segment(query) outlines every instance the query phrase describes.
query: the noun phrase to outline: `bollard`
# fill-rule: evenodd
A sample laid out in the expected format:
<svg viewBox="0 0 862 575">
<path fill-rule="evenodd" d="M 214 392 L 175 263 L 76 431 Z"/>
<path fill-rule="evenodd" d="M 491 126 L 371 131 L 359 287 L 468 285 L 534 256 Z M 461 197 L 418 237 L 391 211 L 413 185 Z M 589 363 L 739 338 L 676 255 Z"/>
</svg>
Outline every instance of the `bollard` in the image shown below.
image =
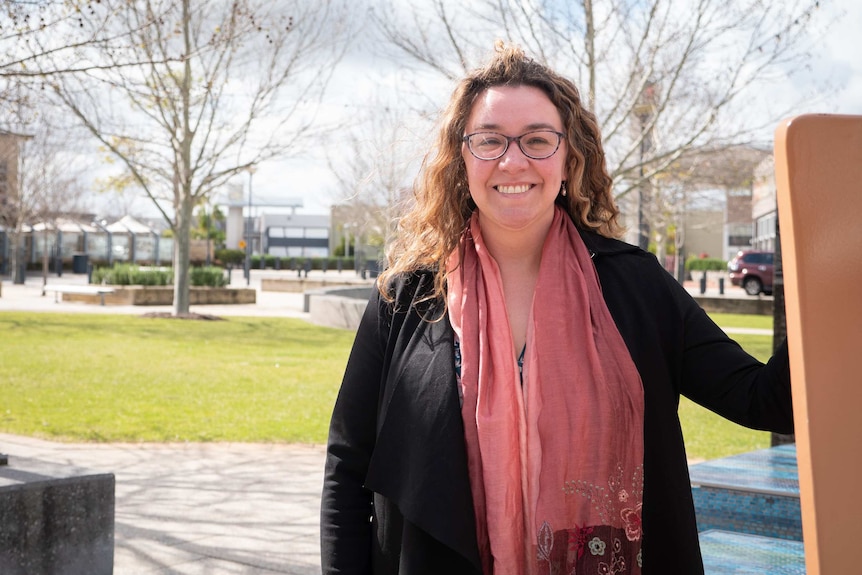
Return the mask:
<svg viewBox="0 0 862 575">
<path fill-rule="evenodd" d="M 707 282 L 706 277 L 706 273 L 704 270 L 704 272 L 700 279 L 700 293 L 701 295 L 705 294 L 706 290 L 706 284 Z"/>
<path fill-rule="evenodd" d="M 279 257 L 278 256 L 275 260 L 275 269 L 276 271 L 280 271 L 281 269 L 281 258 Z"/>
<path fill-rule="evenodd" d="M 724 286 L 725 280 L 722 276 L 720 279 L 719 277 L 719 293 L 720 295 L 724 295 Z"/>
<path fill-rule="evenodd" d="M 87 265 L 87 282 L 88 284 L 92 284 L 92 278 L 94 267 L 92 262 L 88 262 Z"/>
</svg>

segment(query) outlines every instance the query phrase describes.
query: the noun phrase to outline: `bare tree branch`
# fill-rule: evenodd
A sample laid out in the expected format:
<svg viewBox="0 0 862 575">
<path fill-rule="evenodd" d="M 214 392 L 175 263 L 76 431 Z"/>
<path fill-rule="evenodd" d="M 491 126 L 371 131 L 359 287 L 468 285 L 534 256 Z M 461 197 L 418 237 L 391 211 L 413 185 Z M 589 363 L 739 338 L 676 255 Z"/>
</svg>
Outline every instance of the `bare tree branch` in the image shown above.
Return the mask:
<svg viewBox="0 0 862 575">
<path fill-rule="evenodd" d="M 348 20 L 344 0 L 311 3 L 300 1 L 269 3 L 262 0 L 143 0 L 131 3 L 121 2 L 109 18 L 94 8 L 94 17 L 126 43 L 115 43 L 111 52 L 94 45 L 78 51 L 81 58 L 103 66 L 85 73 L 63 75 L 51 80 L 52 93 L 118 161 L 168 222 L 175 236 L 174 313 L 188 312 L 189 233 L 193 208 L 235 175 L 269 159 L 289 154 L 302 140 L 327 127 L 316 122 L 314 111 L 337 63 L 346 50 Z M 138 62 L 134 67 L 117 66 L 124 61 Z"/>
</svg>

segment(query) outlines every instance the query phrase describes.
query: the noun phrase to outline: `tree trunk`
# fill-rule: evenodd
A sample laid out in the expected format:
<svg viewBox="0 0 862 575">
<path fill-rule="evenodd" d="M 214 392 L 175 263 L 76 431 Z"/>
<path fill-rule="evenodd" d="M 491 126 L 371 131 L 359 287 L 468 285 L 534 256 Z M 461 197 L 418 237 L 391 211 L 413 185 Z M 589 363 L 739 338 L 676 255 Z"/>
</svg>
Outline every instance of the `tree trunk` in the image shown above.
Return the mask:
<svg viewBox="0 0 862 575">
<path fill-rule="evenodd" d="M 10 248 L 9 252 L 10 262 L 10 273 L 12 277 L 13 284 L 24 284 L 25 280 L 26 274 L 20 274 L 19 269 L 22 265 L 26 265 L 26 257 L 22 252 L 24 251 L 22 246 L 23 234 L 22 230 L 16 229 L 9 234 Z"/>
<path fill-rule="evenodd" d="M 174 281 L 174 292 L 173 311 L 174 315 L 185 314 L 189 312 L 190 300 L 190 280 L 189 276 L 190 264 L 190 227 L 192 215 L 192 202 L 190 196 L 185 196 L 177 207 L 173 257 Z"/>
<path fill-rule="evenodd" d="M 190 297 L 190 280 L 189 276 L 190 260 L 190 233 L 193 214 L 191 151 L 194 134 L 190 128 L 191 84 L 191 63 L 190 0 L 183 0 L 183 30 L 185 45 L 185 52 L 183 78 L 180 89 L 182 100 L 182 138 L 179 143 L 179 157 L 175 165 L 175 177 L 174 192 L 177 211 L 174 244 L 174 315 L 189 313 Z"/>
</svg>

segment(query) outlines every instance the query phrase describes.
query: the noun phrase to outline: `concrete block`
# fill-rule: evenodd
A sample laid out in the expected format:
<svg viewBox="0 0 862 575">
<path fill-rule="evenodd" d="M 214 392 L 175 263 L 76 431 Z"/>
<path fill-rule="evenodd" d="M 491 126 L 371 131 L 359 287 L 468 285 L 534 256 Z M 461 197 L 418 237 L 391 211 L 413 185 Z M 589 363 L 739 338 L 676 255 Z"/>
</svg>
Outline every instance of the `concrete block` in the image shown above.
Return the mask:
<svg viewBox="0 0 862 575">
<path fill-rule="evenodd" d="M 73 466 L 47 463 L 36 459 L 17 458 L 12 454 L 7 465 L 0 468 L 0 572 L 4 575 L 111 575 L 113 571 L 115 493 L 115 479 L 113 474 L 95 474 Z"/>
</svg>

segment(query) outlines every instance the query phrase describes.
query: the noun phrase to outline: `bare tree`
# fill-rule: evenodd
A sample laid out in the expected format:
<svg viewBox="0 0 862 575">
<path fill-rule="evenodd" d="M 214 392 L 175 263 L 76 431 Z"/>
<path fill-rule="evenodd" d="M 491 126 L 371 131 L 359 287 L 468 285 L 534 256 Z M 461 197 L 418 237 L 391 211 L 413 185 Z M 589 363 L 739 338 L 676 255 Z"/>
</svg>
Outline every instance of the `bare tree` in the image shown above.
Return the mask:
<svg viewBox="0 0 862 575">
<path fill-rule="evenodd" d="M 103 26 L 111 40 L 110 47 L 87 45 L 75 50 L 76 61 L 98 63 L 92 68 L 49 78 L 48 89 L 119 162 L 131 179 L 155 205 L 170 226 L 174 236 L 174 314 L 189 312 L 189 242 L 194 207 L 234 176 L 266 160 L 287 154 L 326 124 L 315 116 L 316 105 L 345 47 L 347 19 L 343 18 L 341 0 L 327 0 L 313 3 L 296 0 L 274 3 L 257 0 L 144 0 L 105 7 L 112 12 L 107 17 L 98 4 L 93 7 L 93 23 Z M 43 58 L 36 60 L 44 71 L 68 65 L 67 61 Z"/>
<path fill-rule="evenodd" d="M 16 272 L 24 262 L 24 238 L 33 224 L 39 223 L 43 225 L 41 239 L 30 233 L 31 242 L 46 241 L 49 231 L 56 228 L 57 219 L 64 215 L 80 211 L 85 189 L 84 180 L 86 165 L 76 159 L 75 143 L 80 144 L 80 136 L 43 117 L 38 123 L 20 125 L 20 132 L 5 132 L 0 135 L 0 165 L 4 174 L 3 191 L 0 195 L 0 220 L 10 241 L 9 258 L 15 281 L 24 281 Z M 48 259 L 43 259 L 43 284 L 46 279 Z M 43 255 L 47 258 L 47 250 L 42 249 Z"/>
<path fill-rule="evenodd" d="M 134 61 L 126 59 L 131 55 L 120 56 L 110 63 L 94 61 L 83 57 L 84 49 L 95 48 L 108 52 L 118 51 L 131 32 L 126 30 L 111 30 L 108 24 L 122 4 L 123 0 L 5 0 L 0 8 L 0 103 L 5 105 L 7 113 L 20 113 L 24 108 L 38 105 L 30 98 L 35 94 L 20 89 L 23 82 L 55 75 L 83 73 L 109 66 L 133 65 Z"/>
<path fill-rule="evenodd" d="M 820 3 L 815 0 L 789 0 L 783 3 L 754 0 L 584 0 L 577 2 L 546 2 L 539 0 L 479 0 L 470 4 L 448 0 L 384 1 L 373 18 L 391 53 L 453 79 L 477 63 L 477 55 L 486 54 L 497 38 L 523 45 L 528 53 L 574 79 L 599 121 L 617 197 L 621 199 L 637 190 L 648 204 L 649 196 L 661 190 L 648 182 L 685 157 L 752 142 L 788 111 L 761 106 L 767 113 L 757 117 L 749 111 L 763 103 L 759 88 L 807 60 L 807 49 L 817 36 L 815 14 Z"/>
<path fill-rule="evenodd" d="M 405 108 L 393 103 L 386 103 L 378 96 L 378 102 L 366 108 L 371 111 L 363 121 L 355 121 L 346 138 L 344 149 L 336 150 L 326 159 L 338 185 L 334 201 L 337 206 L 342 206 L 333 224 L 344 232 L 351 229 L 355 242 L 381 251 L 392 229 L 393 223 L 419 161 L 424 139 L 422 127 L 427 123 Z M 387 99 L 394 103 L 398 98 L 389 94 Z"/>
</svg>

